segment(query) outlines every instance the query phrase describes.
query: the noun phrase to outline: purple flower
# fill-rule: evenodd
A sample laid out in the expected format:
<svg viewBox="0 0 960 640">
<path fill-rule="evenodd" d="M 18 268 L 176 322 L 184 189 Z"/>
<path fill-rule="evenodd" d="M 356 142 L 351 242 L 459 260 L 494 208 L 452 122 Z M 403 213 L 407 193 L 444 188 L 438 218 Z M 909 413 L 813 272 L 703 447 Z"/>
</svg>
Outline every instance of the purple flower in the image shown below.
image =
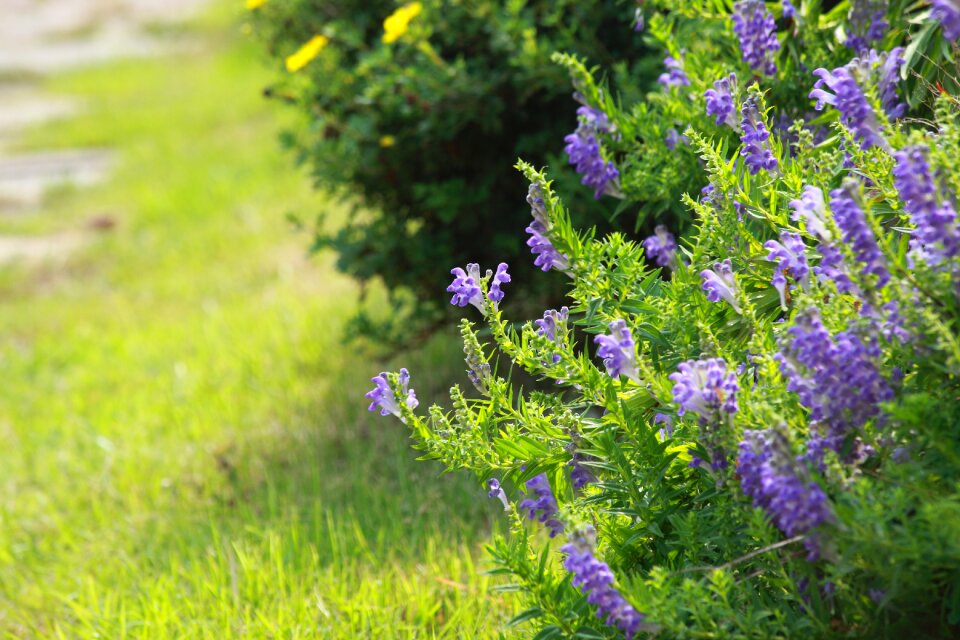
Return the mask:
<svg viewBox="0 0 960 640">
<path fill-rule="evenodd" d="M 751 175 L 755 175 L 762 170 L 777 171 L 778 167 L 778 162 L 771 150 L 769 141 L 770 135 L 760 115 L 755 99 L 751 97 L 744 102 L 741 112 L 742 116 L 741 125 L 742 134 L 741 139 L 742 145 L 741 154 L 744 158 Z"/>
<path fill-rule="evenodd" d="M 902 118 L 906 110 L 906 105 L 898 100 L 896 91 L 900 76 L 900 70 L 905 61 L 903 57 L 904 47 L 896 47 L 888 53 L 877 54 L 871 50 L 870 56 L 871 62 L 879 69 L 879 78 L 877 82 L 878 91 L 884 110 L 891 119 Z"/>
<path fill-rule="evenodd" d="M 733 414 L 738 411 L 737 398 L 739 384 L 735 373 L 726 371 L 726 363 L 721 357 L 707 360 L 689 360 L 678 365 L 678 371 L 667 377 L 675 383 L 672 390 L 674 402 L 680 406 L 676 415 L 681 416 L 688 412 L 694 413 L 705 419 L 713 418 L 722 413 Z"/>
<path fill-rule="evenodd" d="M 565 329 L 569 314 L 569 309 L 565 306 L 558 310 L 546 310 L 542 319 L 539 319 L 534 322 L 537 328 L 537 334 L 548 339 L 552 342 L 559 345 L 558 338 Z M 558 363 L 561 359 L 560 354 L 553 354 L 552 359 L 554 364 Z"/>
<path fill-rule="evenodd" d="M 555 517 L 559 509 L 545 474 L 540 474 L 526 482 L 526 491 L 529 496 L 519 503 L 519 510 L 527 510 L 529 519 L 537 518 L 542 523 L 550 529 L 550 537 L 554 537 L 563 531 L 563 524 Z"/>
<path fill-rule="evenodd" d="M 816 110 L 822 110 L 825 104 L 833 105 L 839 112 L 841 121 L 851 132 L 864 150 L 877 146 L 886 149 L 890 146 L 882 136 L 876 115 L 868 102 L 851 69 L 855 69 L 859 64 L 858 60 L 857 63 L 835 69 L 831 72 L 819 67 L 813 72 L 818 78 L 809 97 L 817 100 Z"/>
<path fill-rule="evenodd" d="M 581 462 L 585 459 L 584 455 L 578 452 L 573 452 L 571 460 L 567 463 L 571 468 L 571 481 L 574 488 L 578 490 L 583 488 L 595 480 L 593 475 Z"/>
<path fill-rule="evenodd" d="M 782 344 L 780 352 L 775 356 L 786 379 L 788 390 L 798 394 L 801 403 L 810 410 L 810 419 L 815 428 L 807 445 L 808 457 L 819 463 L 826 448 L 840 453 L 849 435 L 855 434 L 867 421 L 880 415 L 880 403 L 893 400 L 893 391 L 880 373 L 876 364 L 881 354 L 877 344 L 864 344 L 858 336 L 851 331 L 841 332 L 832 337 L 822 324 L 818 310 L 814 307 L 797 315 Z"/>
<path fill-rule="evenodd" d="M 507 263 L 499 263 L 497 269 L 492 278 L 488 295 L 490 300 L 496 303 L 500 302 L 505 297 L 500 285 L 511 282 L 511 278 L 507 271 L 508 267 Z"/>
<path fill-rule="evenodd" d="M 877 277 L 876 284 L 877 288 L 882 288 L 891 279 L 885 260 L 864 212 L 855 198 L 854 192 L 855 184 L 849 180 L 841 187 L 831 191 L 830 207 L 845 242 L 850 245 L 858 260 L 865 265 L 863 272 L 867 274 L 873 274 Z"/>
<path fill-rule="evenodd" d="M 773 59 L 780 46 L 776 33 L 776 27 L 773 15 L 767 9 L 763 0 L 738 0 L 734 5 L 733 21 L 735 34 L 739 37 L 743 60 L 753 71 L 758 71 L 766 75 L 773 75 L 776 71 L 776 65 Z"/>
<path fill-rule="evenodd" d="M 565 148 L 570 164 L 575 165 L 577 172 L 583 176 L 581 183 L 594 188 L 594 196 L 597 200 L 604 194 L 611 182 L 615 185 L 620 174 L 612 162 L 604 161 L 597 133 L 610 131 L 611 127 L 607 116 L 602 112 L 587 106 L 581 106 L 577 111 L 579 118 L 579 123 L 575 132 L 565 137 Z"/>
<path fill-rule="evenodd" d="M 685 135 L 680 135 L 678 131 L 674 128 L 669 128 L 664 139 L 665 143 L 669 150 L 674 150 L 678 144 L 689 144 L 689 138 Z"/>
<path fill-rule="evenodd" d="M 848 18 L 847 38 L 843 44 L 858 54 L 862 53 L 874 43 L 884 38 L 889 25 L 886 19 L 888 8 L 887 0 L 851 0 L 851 7 Z"/>
<path fill-rule="evenodd" d="M 642 244 L 646 253 L 648 260 L 654 262 L 659 266 L 663 267 L 668 266 L 673 262 L 677 248 L 674 236 L 670 233 L 664 225 L 657 225 L 654 230 L 654 234 L 644 240 Z"/>
<path fill-rule="evenodd" d="M 783 0 L 782 5 L 782 17 L 785 19 L 791 19 L 795 17 L 797 11 L 794 5 L 788 0 Z"/>
<path fill-rule="evenodd" d="M 507 497 L 498 480 L 492 477 L 487 483 L 488 495 L 491 499 L 496 499 L 500 500 L 504 507 L 504 511 L 509 511 L 510 506 Z"/>
<path fill-rule="evenodd" d="M 570 542 L 562 547 L 561 551 L 567 554 L 567 558 L 563 561 L 563 567 L 573 575 L 572 583 L 584 593 L 588 603 L 596 607 L 598 617 L 604 620 L 607 625 L 618 629 L 630 640 L 643 628 L 644 616 L 628 603 L 613 585 L 614 575 L 607 564 L 597 559 L 594 555 L 592 539 L 594 535 L 593 528 L 588 526 L 585 534 L 579 534 L 571 538 Z"/>
<path fill-rule="evenodd" d="M 788 205 L 793 209 L 792 220 L 797 222 L 804 220 L 807 232 L 824 242 L 832 240 L 832 234 L 827 225 L 825 213 L 825 204 L 822 190 L 815 186 L 806 185 L 800 199 L 792 200 Z"/>
<path fill-rule="evenodd" d="M 816 248 L 821 255 L 820 264 L 812 269 L 820 282 L 833 281 L 839 293 L 859 293 L 859 290 L 850 278 L 845 268 L 842 253 L 833 243 L 823 242 Z"/>
<path fill-rule="evenodd" d="M 943 30 L 944 37 L 948 40 L 955 40 L 960 39 L 960 1 L 956 0 L 931 0 L 932 8 L 931 17 L 940 22 Z"/>
<path fill-rule="evenodd" d="M 596 335 L 593 341 L 599 345 L 597 352 L 598 357 L 602 358 L 608 374 L 612 378 L 617 379 L 622 375 L 634 381 L 639 383 L 639 374 L 636 359 L 635 345 L 631 333 L 624 320 L 614 320 L 609 323 L 610 335 Z"/>
<path fill-rule="evenodd" d="M 668 71 L 661 74 L 658 78 L 658 82 L 662 85 L 667 88 L 679 86 L 690 86 L 690 81 L 683 68 L 683 61 L 675 59 L 671 56 L 667 56 L 663 62 Z"/>
<path fill-rule="evenodd" d="M 700 276 L 703 280 L 702 289 L 707 292 L 707 299 L 712 302 L 718 302 L 722 299 L 728 302 L 738 314 L 743 313 L 736 300 L 736 293 L 737 287 L 730 259 L 715 263 L 713 270 L 707 269 L 701 271 Z"/>
<path fill-rule="evenodd" d="M 706 101 L 706 115 L 715 117 L 716 124 L 721 125 L 726 124 L 735 129 L 737 125 L 735 113 L 735 107 L 732 93 L 735 89 L 737 80 L 736 75 L 732 73 L 728 76 L 713 82 L 713 89 L 708 89 L 704 94 Z"/>
<path fill-rule="evenodd" d="M 478 263 L 468 263 L 465 270 L 459 267 L 454 268 L 451 272 L 455 277 L 452 283 L 447 287 L 447 291 L 454 294 L 451 300 L 451 304 L 461 307 L 472 304 L 484 313 L 482 297 L 482 292 L 479 285 L 481 277 Z"/>
<path fill-rule="evenodd" d="M 763 247 L 769 252 L 766 260 L 777 263 L 779 269 L 788 273 L 805 288 L 809 285 L 809 268 L 805 253 L 806 248 L 799 234 L 783 231 L 780 236 L 780 241 L 772 240 L 766 242 Z"/>
<path fill-rule="evenodd" d="M 531 208 L 531 212 L 534 220 L 525 230 L 531 235 L 526 244 L 531 248 L 531 251 L 536 257 L 533 263 L 544 271 L 548 271 L 552 268 L 565 272 L 570 266 L 568 258 L 557 250 L 548 236 L 548 231 L 551 226 L 548 219 L 541 187 L 533 182 L 528 189 L 527 201 Z"/>
<path fill-rule="evenodd" d="M 661 413 L 656 413 L 654 417 L 653 424 L 660 424 L 665 425 L 658 430 L 658 434 L 662 440 L 668 437 L 672 437 L 674 429 L 672 418 L 668 415 Z"/>
<path fill-rule="evenodd" d="M 382 416 L 393 415 L 402 419 L 402 413 L 396 397 L 390 385 L 387 372 L 382 372 L 370 380 L 375 383 L 375 388 L 365 394 L 365 397 L 372 401 L 367 410 L 372 411 L 379 409 Z M 410 376 L 406 368 L 401 368 L 398 377 L 398 381 L 401 386 L 405 404 L 411 411 L 419 405 L 414 390 L 408 388 Z"/>
<path fill-rule="evenodd" d="M 894 153 L 896 164 L 893 170 L 894 183 L 916 228 L 911 243 L 914 252 L 921 255 L 931 264 L 940 264 L 944 259 L 957 256 L 960 251 L 960 228 L 957 223 L 957 213 L 952 204 L 947 198 L 938 198 L 939 191 L 927 160 L 927 148 L 917 144 Z"/>
<path fill-rule="evenodd" d="M 634 31 L 638 33 L 643 31 L 645 27 L 645 22 L 643 13 L 642 9 L 638 7 L 635 11 L 634 18 Z"/>
<path fill-rule="evenodd" d="M 744 494 L 751 498 L 754 506 L 765 510 L 775 525 L 788 536 L 807 534 L 821 525 L 832 520 L 833 514 L 827 496 L 819 485 L 809 479 L 805 469 L 791 453 L 789 444 L 784 435 L 775 429 L 745 431 L 743 441 L 739 444 L 738 470 Z M 804 542 L 809 552 L 809 559 L 814 560 L 820 554 L 817 538 L 809 538 Z"/>
</svg>

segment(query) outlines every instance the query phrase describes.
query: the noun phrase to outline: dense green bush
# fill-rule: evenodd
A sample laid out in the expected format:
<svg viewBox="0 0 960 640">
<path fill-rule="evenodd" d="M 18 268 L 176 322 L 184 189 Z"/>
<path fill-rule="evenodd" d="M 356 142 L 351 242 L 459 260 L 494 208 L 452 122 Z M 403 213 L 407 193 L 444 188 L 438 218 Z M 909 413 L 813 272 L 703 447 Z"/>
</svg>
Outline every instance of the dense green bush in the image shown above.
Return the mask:
<svg viewBox="0 0 960 640">
<path fill-rule="evenodd" d="M 512 530 L 490 548 L 499 570 L 530 605 L 513 620 L 538 638 L 960 638 L 960 97 L 960 4 L 956 0 L 765 3 L 761 0 L 667 0 L 647 3 L 649 36 L 671 56 L 661 89 L 637 103 L 617 96 L 572 56 L 559 55 L 595 120 L 610 132 L 601 151 L 583 142 L 582 155 L 603 159 L 586 172 L 630 203 L 662 190 L 640 214 L 656 217 L 669 197 L 685 206 L 690 221 L 678 239 L 663 227 L 642 241 L 624 233 L 594 234 L 572 224 L 564 191 L 541 170 L 521 161 L 540 258 L 570 276 L 568 307 L 547 311 L 537 323 L 511 324 L 503 311 L 512 305 L 507 265 L 466 266 L 454 279 L 455 303 L 483 316 L 484 330 L 461 320 L 470 389 L 451 388 L 451 407 L 420 410 L 414 393 L 417 371 L 376 375 L 371 408 L 401 418 L 426 456 L 475 473 L 506 511 Z M 699 163 L 704 192 L 689 191 L 648 158 Z M 505 370 L 496 370 L 497 354 L 554 386 L 520 394 Z M 620 177 L 607 181 L 611 160 Z"/>
<path fill-rule="evenodd" d="M 400 5 L 390 1 L 273 0 L 254 4 L 253 25 L 278 63 L 312 40 L 315 50 L 290 61 L 294 72 L 285 72 L 269 92 L 291 101 L 310 115 L 310 127 L 287 137 L 322 186 L 343 186 L 346 194 L 359 195 L 359 208 L 346 226 L 332 233 L 318 231 L 316 247 L 332 246 L 339 254 L 339 268 L 364 280 L 379 276 L 392 292 L 412 292 L 417 310 L 428 315 L 442 309 L 432 292 L 443 287 L 451 266 L 465 257 L 487 263 L 499 257 L 514 258 L 526 252 L 521 235 L 528 217 L 521 197 L 525 186 L 503 159 L 521 156 L 541 163 L 562 150 L 564 135 L 576 128 L 576 108 L 564 70 L 548 60 L 555 50 L 571 51 L 613 70 L 612 78 L 627 86 L 649 85 L 659 60 L 647 60 L 646 70 L 624 60 L 638 60 L 644 52 L 643 40 L 633 31 L 634 7 L 624 2 L 585 2 L 581 0 L 515 0 L 510 2 L 435 0 Z M 593 194 L 582 188 L 583 200 Z M 566 164 L 562 155 L 553 164 Z"/>
</svg>

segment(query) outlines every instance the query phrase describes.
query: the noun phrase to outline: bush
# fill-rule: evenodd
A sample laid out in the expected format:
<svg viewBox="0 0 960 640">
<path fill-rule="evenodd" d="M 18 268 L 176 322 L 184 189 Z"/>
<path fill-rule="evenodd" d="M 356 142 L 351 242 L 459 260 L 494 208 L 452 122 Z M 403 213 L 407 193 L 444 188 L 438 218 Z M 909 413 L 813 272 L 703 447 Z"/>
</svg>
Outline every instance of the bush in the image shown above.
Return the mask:
<svg viewBox="0 0 960 640">
<path fill-rule="evenodd" d="M 928 6 L 902 2 L 842 3 L 826 12 L 818 1 L 782 3 L 686 1 L 655 3 L 647 34 L 673 57 L 662 88 L 638 105 L 612 98 L 574 56 L 557 56 L 604 127 L 620 135 L 605 138 L 604 160 L 616 162 L 623 197 L 654 187 L 646 154 L 663 153 L 666 130 L 677 127 L 676 152 L 702 160 L 703 194 L 671 193 L 689 212 L 690 226 L 678 241 L 666 227 L 640 242 L 620 232 L 601 237 L 575 228 L 560 193 L 541 170 L 521 162 L 543 255 L 572 278 L 568 307 L 547 311 L 537 323 L 510 324 L 499 307 L 511 304 L 505 264 L 493 271 L 457 274 L 458 304 L 477 306 L 486 323 L 483 334 L 468 319 L 460 322 L 474 395 L 453 387 L 450 408 L 418 412 L 410 372 L 380 374 L 370 395 L 374 407 L 403 420 L 426 457 L 475 473 L 506 511 L 512 531 L 492 544 L 493 560 L 530 605 L 513 622 L 533 625 L 537 638 L 610 638 L 648 634 L 666 638 L 906 637 L 943 638 L 960 636 L 960 205 L 960 106 L 957 65 L 960 7 L 948 0 Z M 494 364 L 496 351 L 530 374 L 555 383 L 551 389 L 521 395 Z M 579 330 L 594 338 L 578 344 Z"/>
<path fill-rule="evenodd" d="M 268 92 L 297 104 L 311 119 L 309 128 L 286 137 L 323 186 L 342 186 L 346 194 L 359 196 L 359 206 L 347 226 L 328 234 L 319 224 L 316 247 L 333 247 L 339 254 L 338 268 L 361 279 L 380 278 L 397 299 L 411 300 L 420 317 L 434 316 L 442 308 L 433 293 L 445 284 L 450 268 L 464 257 L 481 262 L 520 256 L 527 251 L 520 237 L 528 214 L 520 198 L 524 186 L 503 158 L 522 156 L 541 163 L 561 149 L 563 136 L 577 125 L 565 71 L 548 61 L 553 50 L 569 50 L 614 69 L 622 84 L 652 82 L 653 60 L 646 67 L 618 62 L 644 53 L 643 41 L 630 29 L 635 10 L 624 3 L 563 0 L 510 2 L 433 0 L 399 6 L 388 1 L 338 2 L 295 0 L 288 2 L 268 2 L 256 8 L 254 25 L 271 53 L 292 67 Z"/>
</svg>

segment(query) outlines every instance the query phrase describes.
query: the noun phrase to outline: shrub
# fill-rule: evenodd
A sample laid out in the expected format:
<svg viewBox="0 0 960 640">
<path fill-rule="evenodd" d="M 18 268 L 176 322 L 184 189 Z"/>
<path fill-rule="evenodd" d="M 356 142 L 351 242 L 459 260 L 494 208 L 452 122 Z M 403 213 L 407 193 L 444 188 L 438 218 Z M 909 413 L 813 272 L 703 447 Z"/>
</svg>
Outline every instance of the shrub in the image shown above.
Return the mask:
<svg viewBox="0 0 960 640">
<path fill-rule="evenodd" d="M 691 224 L 678 240 L 664 227 L 640 242 L 620 232 L 601 236 L 575 229 L 561 195 L 543 172 L 521 161 L 542 254 L 571 277 L 568 305 L 533 323 L 510 324 L 499 307 L 511 304 L 505 264 L 485 274 L 472 264 L 453 285 L 462 302 L 479 308 L 492 343 L 486 345 L 471 320 L 460 321 L 473 393 L 451 388 L 451 409 L 418 410 L 411 391 L 417 373 L 383 374 L 372 400 L 407 424 L 424 454 L 454 469 L 471 469 L 505 508 L 511 534 L 491 546 L 494 563 L 530 604 L 513 622 L 534 625 L 537 638 L 660 637 L 670 638 L 955 637 L 960 633 L 960 329 L 960 101 L 957 97 L 960 8 L 950 0 L 921 5 L 896 2 L 841 3 L 827 12 L 815 1 L 773 3 L 657 2 L 648 33 L 672 56 L 662 89 L 637 106 L 613 99 L 574 56 L 559 56 L 588 104 L 620 134 L 603 156 L 620 169 L 619 191 L 651 183 L 643 158 L 675 127 L 677 149 L 702 161 L 703 193 L 673 193 L 689 211 Z M 522 369 L 555 385 L 549 390 L 519 394 L 495 364 L 496 351 Z M 580 344 L 575 328 L 594 336 Z"/>
<path fill-rule="evenodd" d="M 435 0 L 398 5 L 391 1 L 337 2 L 296 0 L 262 3 L 254 13 L 254 25 L 271 53 L 286 61 L 289 70 L 268 92 L 291 101 L 310 116 L 310 126 L 286 137 L 323 186 L 342 186 L 347 194 L 359 196 L 357 211 L 346 226 L 330 234 L 319 224 L 315 248 L 333 247 L 339 255 L 338 268 L 363 280 L 379 277 L 398 300 L 411 300 L 421 318 L 446 308 L 432 294 L 443 284 L 451 264 L 465 256 L 481 262 L 518 257 L 526 251 L 519 233 L 526 225 L 527 211 L 517 196 L 525 188 L 504 158 L 523 156 L 540 163 L 561 150 L 563 137 L 576 126 L 575 108 L 564 71 L 548 61 L 553 50 L 570 50 L 613 69 L 621 84 L 647 83 L 653 66 L 621 63 L 645 52 L 641 38 L 629 27 L 635 12 L 627 4 L 576 0 L 511 2 Z M 525 261 L 527 276 L 536 268 Z"/>
</svg>

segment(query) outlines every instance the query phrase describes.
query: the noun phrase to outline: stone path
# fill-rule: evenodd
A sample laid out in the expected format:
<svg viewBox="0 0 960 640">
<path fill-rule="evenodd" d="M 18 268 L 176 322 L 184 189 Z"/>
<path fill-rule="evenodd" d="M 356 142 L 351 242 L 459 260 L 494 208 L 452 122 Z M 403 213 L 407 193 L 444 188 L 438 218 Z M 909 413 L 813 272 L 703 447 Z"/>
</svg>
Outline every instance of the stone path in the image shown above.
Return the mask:
<svg viewBox="0 0 960 640">
<path fill-rule="evenodd" d="M 0 22 L 0 218 L 36 214 L 42 210 L 44 198 L 50 189 L 65 184 L 81 187 L 93 184 L 108 177 L 112 158 L 110 151 L 103 149 L 84 149 L 21 153 L 15 151 L 17 140 L 25 128 L 40 125 L 54 126 L 56 121 L 76 114 L 84 107 L 66 98 L 44 94 L 38 83 L 45 76 L 66 70 L 128 57 L 158 54 L 170 48 L 172 42 L 162 39 L 158 25 L 179 23 L 199 9 L 205 0 L 3 0 L 3 18 Z M 45 237 L 0 235 L 0 263 L 60 259 L 84 243 L 81 231 L 68 231 Z"/>
</svg>

